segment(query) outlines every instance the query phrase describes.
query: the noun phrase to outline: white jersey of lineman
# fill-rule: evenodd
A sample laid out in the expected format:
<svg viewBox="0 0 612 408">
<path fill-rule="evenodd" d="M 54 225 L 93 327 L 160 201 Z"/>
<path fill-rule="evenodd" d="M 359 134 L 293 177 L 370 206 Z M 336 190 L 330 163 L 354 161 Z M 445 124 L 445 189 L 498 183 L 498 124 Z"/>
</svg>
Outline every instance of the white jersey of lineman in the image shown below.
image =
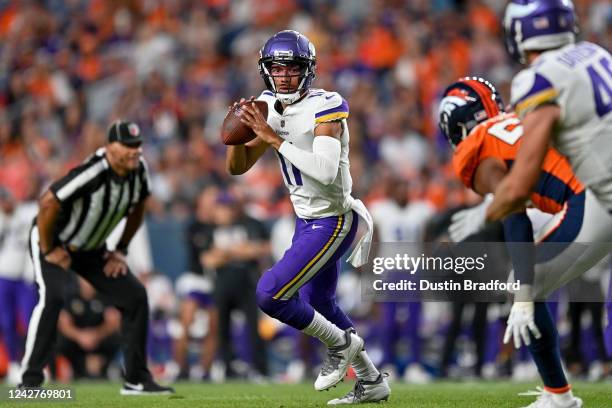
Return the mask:
<svg viewBox="0 0 612 408">
<path fill-rule="evenodd" d="M 298 217 L 308 219 L 328 217 L 343 214 L 351 209 L 351 195 L 352 181 L 349 170 L 349 134 L 346 119 L 349 114 L 348 104 L 340 94 L 319 89 L 310 89 L 307 94 L 299 101 L 286 107 L 281 115 L 275 108 L 276 99 L 272 92 L 265 91 L 256 99 L 266 101 L 268 105 L 268 115 L 267 122 L 280 137 L 305 151 L 312 152 L 314 133 L 315 127 L 321 123 L 338 120 L 342 120 L 343 130 L 341 137 L 341 152 L 338 173 L 332 184 L 326 186 L 315 179 L 302 173 L 277 151 L 278 157 L 285 184 L 288 188 L 295 212 Z"/>
<path fill-rule="evenodd" d="M 435 212 L 433 207 L 428 203 L 424 201 L 411 202 L 404 207 L 400 207 L 394 200 L 388 199 L 375 203 L 371 208 L 371 213 L 377 229 L 379 242 L 406 242 L 419 243 L 423 242 L 425 225 L 429 219 Z"/>
<path fill-rule="evenodd" d="M 38 204 L 34 201 L 19 203 L 11 215 L 6 215 L 4 226 L 0 229 L 0 277 L 12 280 L 23 280 L 27 282 L 33 282 L 34 278 L 32 264 L 29 253 L 29 232 L 32 222 L 38 211 Z"/>
<path fill-rule="evenodd" d="M 549 103 L 557 104 L 561 110 L 560 126 L 553 138 L 554 146 L 568 158 L 577 177 L 594 192 L 597 197 L 608 210 L 612 209 L 612 59 L 608 51 L 595 44 L 586 41 L 542 53 L 530 66 L 519 73 L 514 79 L 512 85 L 512 103 L 517 113 L 521 118 L 537 107 Z"/>
</svg>

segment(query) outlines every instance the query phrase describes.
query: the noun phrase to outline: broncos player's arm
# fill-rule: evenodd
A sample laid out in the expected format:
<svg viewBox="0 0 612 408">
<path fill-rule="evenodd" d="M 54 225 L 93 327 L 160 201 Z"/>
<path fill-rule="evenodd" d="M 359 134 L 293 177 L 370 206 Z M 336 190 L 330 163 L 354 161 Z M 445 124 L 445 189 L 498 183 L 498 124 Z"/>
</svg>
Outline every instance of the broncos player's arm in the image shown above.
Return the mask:
<svg viewBox="0 0 612 408">
<path fill-rule="evenodd" d="M 502 161 L 494 157 L 487 157 L 479 164 L 474 174 L 473 181 L 473 190 L 480 195 L 484 196 L 484 195 L 495 192 L 498 186 L 507 174 L 508 172 L 507 168 Z"/>
<path fill-rule="evenodd" d="M 270 145 L 258 136 L 255 139 L 245 144 L 232 146 L 228 146 L 226 153 L 226 167 L 229 173 L 233 175 L 238 175 L 243 174 L 249 170 L 265 152 Z"/>
<path fill-rule="evenodd" d="M 524 137 L 511 170 L 497 188 L 492 203 L 487 209 L 486 220 L 491 221 L 499 220 L 523 207 L 538 179 L 542 165 L 552 138 L 555 126 L 560 117 L 560 109 L 558 105 L 549 104 L 543 105 L 528 113 L 522 121 L 524 132 Z"/>
</svg>

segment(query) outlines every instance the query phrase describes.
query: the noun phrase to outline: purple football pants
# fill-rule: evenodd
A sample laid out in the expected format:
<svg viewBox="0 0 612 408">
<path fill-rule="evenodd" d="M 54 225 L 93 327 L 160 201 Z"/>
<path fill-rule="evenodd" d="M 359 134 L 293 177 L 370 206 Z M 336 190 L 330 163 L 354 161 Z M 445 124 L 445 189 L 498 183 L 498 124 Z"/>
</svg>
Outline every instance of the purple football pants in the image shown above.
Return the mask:
<svg viewBox="0 0 612 408">
<path fill-rule="evenodd" d="M 336 303 L 336 289 L 340 268 L 340 259 L 350 246 L 355 236 L 359 217 L 352 210 L 342 215 L 316 219 L 296 219 L 296 226 L 291 246 L 277 263 L 263 274 L 258 283 L 256 291 L 257 303 L 263 312 L 299 330 L 303 329 L 312 321 L 315 310 L 343 330 L 353 326 L 352 322 Z"/>
<path fill-rule="evenodd" d="M 10 361 L 19 361 L 21 357 L 22 342 L 17 332 L 18 323 L 26 330 L 29 320 L 37 300 L 37 294 L 35 286 L 26 282 L 0 278 L 0 334 L 4 339 L 8 352 Z"/>
</svg>

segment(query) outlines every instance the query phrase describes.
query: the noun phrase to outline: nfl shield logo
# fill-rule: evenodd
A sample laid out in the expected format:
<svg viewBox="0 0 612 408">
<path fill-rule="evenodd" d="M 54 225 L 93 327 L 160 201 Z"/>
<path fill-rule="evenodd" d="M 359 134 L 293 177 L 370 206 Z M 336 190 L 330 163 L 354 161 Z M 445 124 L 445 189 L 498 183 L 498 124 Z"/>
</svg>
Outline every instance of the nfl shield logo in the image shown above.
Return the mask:
<svg viewBox="0 0 612 408">
<path fill-rule="evenodd" d="M 285 127 L 285 120 L 283 120 L 285 119 L 281 120 L 280 125 L 281 123 L 281 127 Z"/>
</svg>

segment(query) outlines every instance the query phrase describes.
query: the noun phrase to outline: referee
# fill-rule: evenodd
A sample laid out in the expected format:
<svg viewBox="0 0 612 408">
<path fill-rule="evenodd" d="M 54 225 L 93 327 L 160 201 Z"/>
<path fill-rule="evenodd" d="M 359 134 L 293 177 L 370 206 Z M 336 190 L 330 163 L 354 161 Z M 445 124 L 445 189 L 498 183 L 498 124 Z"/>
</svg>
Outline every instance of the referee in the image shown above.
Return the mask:
<svg viewBox="0 0 612 408">
<path fill-rule="evenodd" d="M 107 145 L 99 149 L 83 163 L 54 183 L 39 201 L 39 211 L 30 235 L 30 245 L 39 297 L 29 324 L 25 352 L 22 363 L 22 387 L 40 387 L 43 381 L 43 368 L 48 362 L 55 343 L 58 316 L 63 305 L 66 288 L 70 279 L 69 270 L 74 271 L 92 284 L 102 297 L 121 311 L 122 317 L 121 331 L 125 381 L 121 395 L 172 393 L 173 389 L 155 384 L 146 365 L 146 343 L 149 314 L 147 295 L 144 287 L 129 270 L 125 260 L 129 243 L 142 223 L 150 187 L 146 164 L 141 155 L 142 136 L 137 125 L 130 122 L 115 122 L 109 127 Z M 107 237 L 124 216 L 128 219 L 116 250 L 108 251 L 105 244 Z"/>
</svg>

